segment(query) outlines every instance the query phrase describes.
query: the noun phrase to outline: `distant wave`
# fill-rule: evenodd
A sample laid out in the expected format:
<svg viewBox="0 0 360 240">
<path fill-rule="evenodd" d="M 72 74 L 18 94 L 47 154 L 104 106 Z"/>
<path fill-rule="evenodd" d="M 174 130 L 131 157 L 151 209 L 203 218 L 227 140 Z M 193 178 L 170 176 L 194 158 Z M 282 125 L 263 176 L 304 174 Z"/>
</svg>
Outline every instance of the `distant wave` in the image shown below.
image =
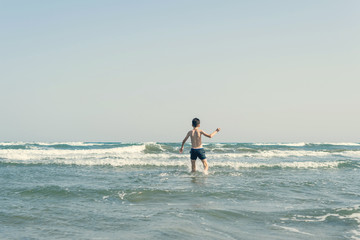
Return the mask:
<svg viewBox="0 0 360 240">
<path fill-rule="evenodd" d="M 48 148 L 59 149 L 101 149 L 145 145 L 149 152 L 153 151 L 167 151 L 174 152 L 179 150 L 180 143 L 168 143 L 146 142 L 131 143 L 111 142 L 0 142 L 0 149 L 36 149 L 40 148 L 44 149 Z M 348 150 L 352 147 L 360 147 L 360 143 L 343 142 L 341 143 L 328 142 L 318 143 L 311 143 L 299 142 L 297 143 L 203 143 L 204 147 L 209 151 L 240 152 L 250 151 L 250 152 L 273 149 L 273 150 L 280 149 L 282 150 L 287 147 L 290 148 L 313 149 L 325 149 L 332 148 Z M 360 150 L 360 148 L 356 149 Z"/>
<path fill-rule="evenodd" d="M 104 145 L 104 143 L 80 142 L 0 142 L 0 146 L 10 146 L 15 145 L 13 146 L 22 145 L 41 145 L 45 146 L 60 145 L 79 146 L 91 146 L 100 145 Z"/>
<path fill-rule="evenodd" d="M 66 143 L 16 143 L 17 145 L 6 145 L 9 143 L 2 143 L 5 147 L 0 148 L 0 159 L 17 160 L 40 160 L 83 159 L 149 159 L 171 160 L 178 159 L 188 159 L 188 147 L 184 154 L 179 154 L 179 144 L 169 143 L 153 143 L 155 142 L 126 144 L 118 143 L 85 143 L 71 142 L 64 145 Z M 262 159 L 285 158 L 324 158 L 333 157 L 360 158 L 360 148 L 355 146 L 348 147 L 297 148 L 259 147 L 257 145 L 236 143 L 234 144 L 224 143 L 206 144 L 206 152 L 209 158 L 215 160 L 221 160 Z M 25 145 L 30 144 L 30 147 L 15 147 L 13 146 Z M 37 147 L 41 145 L 46 147 Z M 76 146 L 84 146 L 79 148 Z"/>
<path fill-rule="evenodd" d="M 45 159 L 101 159 L 105 158 L 128 159 L 177 159 L 187 158 L 189 157 L 187 153 L 181 155 L 176 153 L 166 152 L 159 152 L 155 150 L 150 150 L 143 145 L 138 146 L 134 146 L 105 149 L 72 150 L 65 150 L 51 149 L 47 150 L 37 149 L 13 149 L 9 150 L 5 149 L 0 149 L 0 159 L 30 160 Z M 360 151 L 352 152 L 335 152 L 335 153 L 319 151 L 290 151 L 271 150 L 267 151 L 264 151 L 252 153 L 212 153 L 214 154 L 207 153 L 210 159 L 225 159 L 248 158 L 257 158 L 261 159 L 272 158 L 301 157 L 323 157 L 335 155 L 339 155 L 351 157 L 360 157 Z"/>
<path fill-rule="evenodd" d="M 157 143 L 153 142 L 143 143 L 84 143 L 72 142 L 67 144 L 72 144 L 76 146 L 88 144 L 95 144 L 89 148 L 73 149 L 64 148 L 58 145 L 66 143 L 44 143 L 45 148 L 29 148 L 25 149 L 9 148 L 0 149 L 0 163 L 5 164 L 39 164 L 94 165 L 125 166 L 144 166 L 185 167 L 189 166 L 189 153 L 178 154 L 179 145 L 172 143 Z M 315 168 L 326 168 L 347 167 L 358 168 L 360 160 L 360 149 L 356 148 L 352 149 L 331 149 L 327 148 L 316 150 L 278 148 L 265 148 L 255 149 L 251 147 L 251 143 L 246 145 L 242 144 L 215 143 L 206 145 L 208 158 L 212 167 L 228 167 L 236 169 L 247 168 L 302 168 L 306 169 Z M 107 148 L 99 148 L 98 145 L 112 145 Z M 40 145 L 41 143 L 29 143 Z"/>
<path fill-rule="evenodd" d="M 298 143 L 253 143 L 253 145 L 260 146 L 304 146 L 308 143 L 302 142 Z"/>
<path fill-rule="evenodd" d="M 328 145 L 343 146 L 360 146 L 360 143 L 345 142 L 339 143 L 341 142 L 337 143 L 331 142 L 329 143 L 326 142 L 322 143 L 312 143 L 315 144 L 324 145 Z"/>
<path fill-rule="evenodd" d="M 299 147 L 315 145 L 325 145 L 342 146 L 360 146 L 360 143 L 348 142 L 324 142 L 310 143 L 312 142 L 307 143 L 303 142 L 298 142 L 300 143 L 253 143 L 253 145 L 262 146 L 288 146 Z"/>
<path fill-rule="evenodd" d="M 347 224 L 351 224 L 354 226 L 358 226 L 358 229 L 349 232 L 352 236 L 348 239 L 359 239 L 360 235 L 360 218 L 359 205 L 355 205 L 349 207 L 333 209 L 329 208 L 325 209 L 320 212 L 314 211 L 310 212 L 307 210 L 305 210 L 307 215 L 295 214 L 290 217 L 286 217 L 281 219 L 284 223 L 294 222 L 309 222 L 314 223 L 330 221 L 332 222 L 339 221 L 343 222 L 347 220 Z"/>
<path fill-rule="evenodd" d="M 52 159 L 50 160 L 4 160 L 0 161 L 0 164 L 42 164 L 49 165 L 47 164 L 67 165 L 90 166 L 102 166 L 125 167 L 129 166 L 148 167 L 154 166 L 157 167 L 178 167 L 189 168 L 189 161 L 175 160 L 170 161 L 166 160 L 162 160 L 150 159 L 146 160 L 142 159 Z M 212 169 L 221 168 L 229 168 L 237 170 L 249 168 L 257 168 L 270 169 L 275 168 L 305 169 L 328 168 L 338 168 L 342 167 L 355 168 L 359 168 L 360 166 L 358 162 L 350 161 L 326 161 L 322 162 L 310 161 L 299 162 L 301 161 L 269 163 L 261 162 L 263 163 L 246 162 L 224 161 L 220 162 L 212 161 L 210 165 Z"/>
</svg>

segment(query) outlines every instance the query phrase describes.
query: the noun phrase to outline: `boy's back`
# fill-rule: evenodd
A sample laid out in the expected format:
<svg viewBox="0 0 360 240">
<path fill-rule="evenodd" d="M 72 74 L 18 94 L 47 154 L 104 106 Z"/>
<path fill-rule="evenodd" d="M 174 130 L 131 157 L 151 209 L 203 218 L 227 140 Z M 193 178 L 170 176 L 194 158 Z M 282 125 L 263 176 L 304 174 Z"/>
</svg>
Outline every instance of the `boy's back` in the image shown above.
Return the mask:
<svg viewBox="0 0 360 240">
<path fill-rule="evenodd" d="M 194 129 L 189 131 L 188 134 L 190 136 L 192 145 L 192 148 L 202 148 L 202 143 L 201 138 L 202 130 L 201 130 L 197 128 Z"/>
<path fill-rule="evenodd" d="M 192 146 L 190 153 L 191 155 L 190 157 L 192 165 L 192 171 L 196 170 L 195 160 L 199 157 L 202 162 L 203 162 L 205 173 L 208 169 L 208 166 L 205 154 L 205 151 L 202 146 L 201 135 L 203 135 L 209 138 L 212 138 L 216 133 L 220 131 L 220 128 L 217 128 L 213 133 L 209 134 L 208 134 L 203 131 L 199 129 L 200 125 L 200 121 L 198 118 L 194 118 L 192 122 L 193 130 L 190 130 L 185 137 L 182 143 L 182 145 L 179 152 L 182 153 L 184 148 L 185 143 L 190 136 L 191 140 Z"/>
</svg>

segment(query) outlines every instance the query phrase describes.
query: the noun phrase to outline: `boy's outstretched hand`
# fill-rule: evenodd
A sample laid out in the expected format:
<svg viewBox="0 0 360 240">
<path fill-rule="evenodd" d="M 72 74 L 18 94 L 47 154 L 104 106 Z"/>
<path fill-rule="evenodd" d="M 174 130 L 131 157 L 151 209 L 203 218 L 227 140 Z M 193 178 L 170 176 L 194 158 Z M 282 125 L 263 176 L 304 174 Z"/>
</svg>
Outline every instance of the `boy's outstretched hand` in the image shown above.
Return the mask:
<svg viewBox="0 0 360 240">
<path fill-rule="evenodd" d="M 216 131 L 219 132 L 220 130 L 220 128 L 217 128 Z"/>
<path fill-rule="evenodd" d="M 183 153 L 183 148 L 180 148 L 179 153 Z"/>
</svg>

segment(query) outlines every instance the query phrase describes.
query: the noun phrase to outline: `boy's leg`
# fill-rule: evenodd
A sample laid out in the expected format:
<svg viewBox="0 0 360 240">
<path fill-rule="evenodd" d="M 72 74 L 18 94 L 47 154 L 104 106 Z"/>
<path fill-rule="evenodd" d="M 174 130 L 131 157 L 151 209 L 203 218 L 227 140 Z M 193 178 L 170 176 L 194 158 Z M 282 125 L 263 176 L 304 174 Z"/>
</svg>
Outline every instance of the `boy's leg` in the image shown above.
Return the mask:
<svg viewBox="0 0 360 240">
<path fill-rule="evenodd" d="M 207 170 L 208 172 L 208 166 L 207 159 L 202 159 L 204 160 L 201 160 L 203 164 L 204 168 L 205 173 Z"/>
<path fill-rule="evenodd" d="M 192 168 L 192 172 L 195 172 L 196 170 L 196 160 L 191 160 Z"/>
</svg>

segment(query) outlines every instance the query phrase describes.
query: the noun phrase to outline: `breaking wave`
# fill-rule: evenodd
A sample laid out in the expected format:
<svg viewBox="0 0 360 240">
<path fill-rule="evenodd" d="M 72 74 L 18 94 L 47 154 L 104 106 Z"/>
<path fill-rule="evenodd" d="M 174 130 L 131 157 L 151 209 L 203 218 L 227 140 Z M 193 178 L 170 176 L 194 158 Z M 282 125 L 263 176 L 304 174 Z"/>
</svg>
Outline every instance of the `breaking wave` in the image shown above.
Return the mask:
<svg viewBox="0 0 360 240">
<path fill-rule="evenodd" d="M 108 142 L 104 143 L 76 142 L 55 142 L 51 143 L 35 142 L 28 143 L 20 142 L 2 142 L 0 145 L 0 163 L 5 164 L 56 164 L 128 166 L 164 166 L 181 167 L 189 165 L 189 161 L 188 146 L 184 154 L 179 154 L 179 144 L 175 143 L 158 143 L 154 142 L 142 143 L 121 143 L 117 142 L 113 143 Z M 213 167 L 228 167 L 236 169 L 247 168 L 327 168 L 348 167 L 359 168 L 360 148 L 354 143 L 346 143 L 336 144 L 324 146 L 325 143 L 318 144 L 314 143 L 310 144 L 304 143 L 279 143 L 275 144 L 269 143 L 208 143 L 204 145 L 207 157 Z"/>
</svg>

